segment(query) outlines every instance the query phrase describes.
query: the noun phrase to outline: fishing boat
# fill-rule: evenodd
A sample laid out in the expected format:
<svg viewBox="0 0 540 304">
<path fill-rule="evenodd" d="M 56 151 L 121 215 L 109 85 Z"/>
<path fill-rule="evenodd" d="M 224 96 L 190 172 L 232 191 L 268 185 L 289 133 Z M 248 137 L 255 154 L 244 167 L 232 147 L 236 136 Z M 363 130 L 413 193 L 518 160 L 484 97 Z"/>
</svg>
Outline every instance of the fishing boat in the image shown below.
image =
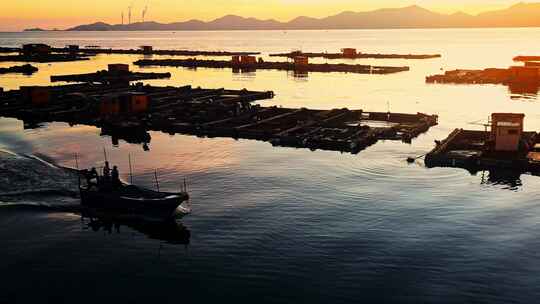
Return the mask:
<svg viewBox="0 0 540 304">
<path fill-rule="evenodd" d="M 79 188 L 81 200 L 81 205 L 85 208 L 99 216 L 109 216 L 114 218 L 129 219 L 168 220 L 190 213 L 191 209 L 187 206 L 183 206 L 184 202 L 189 203 L 189 196 L 185 182 L 183 190 L 179 192 L 160 192 L 156 173 L 156 182 L 158 190 L 156 191 L 118 181 L 117 183 L 107 181 L 103 176 L 97 176 L 97 182 L 89 182 L 88 174 L 90 170 L 83 170 L 80 175 L 87 178 L 84 184 L 79 178 L 80 184 Z"/>
</svg>

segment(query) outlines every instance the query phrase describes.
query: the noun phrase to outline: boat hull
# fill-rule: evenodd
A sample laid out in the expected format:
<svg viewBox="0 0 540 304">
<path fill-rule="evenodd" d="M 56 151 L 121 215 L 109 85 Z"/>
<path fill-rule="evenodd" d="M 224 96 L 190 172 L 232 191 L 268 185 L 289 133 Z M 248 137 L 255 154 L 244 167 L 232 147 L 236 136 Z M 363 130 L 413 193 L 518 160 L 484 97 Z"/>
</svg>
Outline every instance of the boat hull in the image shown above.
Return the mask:
<svg viewBox="0 0 540 304">
<path fill-rule="evenodd" d="M 165 220 L 174 218 L 187 211 L 178 209 L 182 203 L 188 200 L 188 195 L 184 193 L 172 194 L 163 193 L 162 197 L 156 198 L 129 197 L 117 192 L 109 192 L 85 189 L 81 189 L 81 205 L 89 209 L 98 214 L 105 214 L 120 218 L 132 218 Z"/>
</svg>

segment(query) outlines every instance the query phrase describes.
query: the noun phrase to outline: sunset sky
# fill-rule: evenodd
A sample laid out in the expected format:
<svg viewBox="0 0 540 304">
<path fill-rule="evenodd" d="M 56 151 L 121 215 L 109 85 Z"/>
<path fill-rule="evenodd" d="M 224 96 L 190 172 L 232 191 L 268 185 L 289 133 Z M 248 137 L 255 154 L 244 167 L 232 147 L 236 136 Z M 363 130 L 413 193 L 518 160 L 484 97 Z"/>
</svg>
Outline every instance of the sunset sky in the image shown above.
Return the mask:
<svg viewBox="0 0 540 304">
<path fill-rule="evenodd" d="M 182 21 L 192 19 L 197 19 L 208 21 L 229 14 L 261 18 L 271 18 L 282 21 L 287 21 L 300 15 L 315 17 L 323 17 L 341 12 L 346 10 L 361 11 L 392 7 L 401 7 L 416 4 L 435 11 L 449 13 L 457 11 L 463 11 L 472 14 L 487 10 L 504 8 L 517 2 L 516 0 L 418 0 L 414 1 L 404 0 L 260 0 L 116 0 L 14 0 L 3 3 L 0 12 L 0 31 L 20 30 L 31 27 L 61 28 L 98 21 L 103 21 L 109 23 L 120 23 L 121 11 L 125 12 L 127 17 L 127 6 L 133 5 L 132 21 L 140 21 L 142 9 L 148 4 L 147 20 L 166 22 Z"/>
</svg>

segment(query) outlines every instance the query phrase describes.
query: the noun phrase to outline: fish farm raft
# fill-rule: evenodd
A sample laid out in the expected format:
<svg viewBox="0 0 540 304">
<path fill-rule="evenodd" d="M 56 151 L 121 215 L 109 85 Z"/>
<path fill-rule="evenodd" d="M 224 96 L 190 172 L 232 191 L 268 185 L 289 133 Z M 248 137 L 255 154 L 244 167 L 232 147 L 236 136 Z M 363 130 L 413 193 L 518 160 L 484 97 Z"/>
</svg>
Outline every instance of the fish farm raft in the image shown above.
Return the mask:
<svg viewBox="0 0 540 304">
<path fill-rule="evenodd" d="M 263 107 L 251 102 L 273 98 L 274 92 L 257 92 L 245 90 L 207 89 L 187 87 L 157 87 L 139 83 L 135 85 L 83 84 L 43 87 L 23 87 L 19 89 L 0 93 L 0 116 L 18 118 L 30 126 L 55 121 L 96 126 L 102 129 L 102 133 L 133 143 L 147 144 L 150 140 L 148 131 L 160 131 L 171 134 L 179 133 L 199 136 L 239 138 L 267 141 L 277 146 L 317 149 L 356 153 L 380 140 L 397 140 L 408 142 L 438 123 L 436 115 L 419 114 L 378 113 L 344 109 L 323 110 L 297 109 L 274 107 Z"/>
<path fill-rule="evenodd" d="M 72 52 L 68 53 L 62 52 L 55 52 L 53 48 L 45 44 L 26 44 L 19 48 L 0 48 L 0 53 L 7 54 L 0 56 L 0 62 L 30 62 L 43 63 L 66 62 L 85 60 L 89 60 L 89 55 L 81 54 Z"/>
<path fill-rule="evenodd" d="M 6 55 L 0 56 L 0 62 L 24 62 L 43 63 L 66 62 L 89 60 L 89 57 L 77 55 L 63 54 L 58 54 L 52 53 L 50 54 L 33 56 L 23 55 Z"/>
<path fill-rule="evenodd" d="M 428 76 L 426 78 L 426 83 L 440 83 L 444 84 L 448 83 L 453 84 L 502 84 L 506 85 L 521 84 L 540 84 L 540 62 L 526 61 L 523 66 L 512 66 L 508 68 L 489 68 L 481 70 L 472 70 L 462 69 L 447 71 L 443 74 Z M 519 59 L 517 56 L 514 60 Z"/>
<path fill-rule="evenodd" d="M 59 54 L 76 54 L 84 56 L 104 54 L 114 54 L 137 55 L 153 55 L 176 56 L 208 56 L 217 57 L 221 56 L 250 55 L 257 55 L 261 53 L 257 52 L 241 52 L 219 51 L 180 50 L 157 50 L 150 46 L 142 46 L 137 49 L 122 49 L 102 48 L 97 46 L 81 48 L 77 45 L 71 45 L 61 48 L 56 48 L 40 44 L 41 47 L 46 47 L 48 48 L 47 52 Z M 0 53 L 23 53 L 25 48 L 30 48 L 29 45 L 23 45 L 23 48 L 12 48 L 0 47 Z"/>
<path fill-rule="evenodd" d="M 108 64 L 108 70 L 99 71 L 94 73 L 67 75 L 61 75 L 51 76 L 51 82 L 75 82 L 98 83 L 106 84 L 110 83 L 114 83 L 118 84 L 123 83 L 128 86 L 129 82 L 154 79 L 167 79 L 171 77 L 171 73 L 149 73 L 133 72 L 129 71 L 129 65 L 125 64 Z"/>
<path fill-rule="evenodd" d="M 368 65 L 336 64 L 319 64 L 307 63 L 307 61 L 283 62 L 266 62 L 259 58 L 258 62 L 254 57 L 250 60 L 238 60 L 234 59 L 230 61 L 207 60 L 191 59 L 161 59 L 157 60 L 145 59 L 134 62 L 134 64 L 142 67 L 151 66 L 188 67 L 189 68 L 212 68 L 223 69 L 225 68 L 243 70 L 278 70 L 293 71 L 316 72 L 338 72 L 368 74 L 389 74 L 410 71 L 409 67 L 374 66 Z"/>
<path fill-rule="evenodd" d="M 466 169 L 473 173 L 485 170 L 499 170 L 518 171 L 522 173 L 530 173 L 534 175 L 540 175 L 540 137 L 537 132 L 523 132 L 523 124 L 524 114 L 506 113 L 493 113 L 489 124 L 485 124 L 487 130 L 483 131 L 456 129 L 445 140 L 436 142 L 436 147 L 426 155 L 425 161 L 426 167 L 456 167 Z M 491 125 L 491 130 L 487 129 Z"/>
<path fill-rule="evenodd" d="M 409 60 L 416 59 L 430 59 L 443 57 L 439 54 L 374 54 L 357 52 L 356 49 L 342 49 L 342 53 L 312 52 L 308 52 L 296 51 L 285 53 L 280 53 L 270 54 L 269 57 L 285 57 L 289 58 L 302 57 L 314 58 L 337 59 L 405 59 Z"/>
</svg>

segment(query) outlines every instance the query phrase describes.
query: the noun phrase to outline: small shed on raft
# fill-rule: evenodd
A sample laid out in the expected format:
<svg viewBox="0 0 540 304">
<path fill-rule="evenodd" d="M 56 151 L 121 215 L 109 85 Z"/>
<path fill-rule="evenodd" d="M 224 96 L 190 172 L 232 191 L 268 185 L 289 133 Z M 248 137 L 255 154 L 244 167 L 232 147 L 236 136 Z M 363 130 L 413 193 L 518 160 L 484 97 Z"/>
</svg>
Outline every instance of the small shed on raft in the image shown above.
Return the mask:
<svg viewBox="0 0 540 304">
<path fill-rule="evenodd" d="M 51 97 L 50 88 L 41 86 L 21 86 L 20 89 L 21 97 L 24 103 L 29 104 L 33 106 L 45 106 L 49 104 Z"/>
<path fill-rule="evenodd" d="M 494 151 L 499 151 L 515 152 L 519 150 L 520 143 L 523 133 L 523 125 L 525 114 L 505 113 L 493 113 L 491 120 L 491 138 L 495 144 Z"/>
<path fill-rule="evenodd" d="M 112 94 L 104 96 L 100 103 L 99 108 L 100 115 L 105 116 L 123 115 L 130 114 L 134 114 L 145 113 L 149 109 L 150 101 L 149 97 L 146 94 L 137 92 L 130 92 L 128 93 L 116 94 Z"/>
</svg>

